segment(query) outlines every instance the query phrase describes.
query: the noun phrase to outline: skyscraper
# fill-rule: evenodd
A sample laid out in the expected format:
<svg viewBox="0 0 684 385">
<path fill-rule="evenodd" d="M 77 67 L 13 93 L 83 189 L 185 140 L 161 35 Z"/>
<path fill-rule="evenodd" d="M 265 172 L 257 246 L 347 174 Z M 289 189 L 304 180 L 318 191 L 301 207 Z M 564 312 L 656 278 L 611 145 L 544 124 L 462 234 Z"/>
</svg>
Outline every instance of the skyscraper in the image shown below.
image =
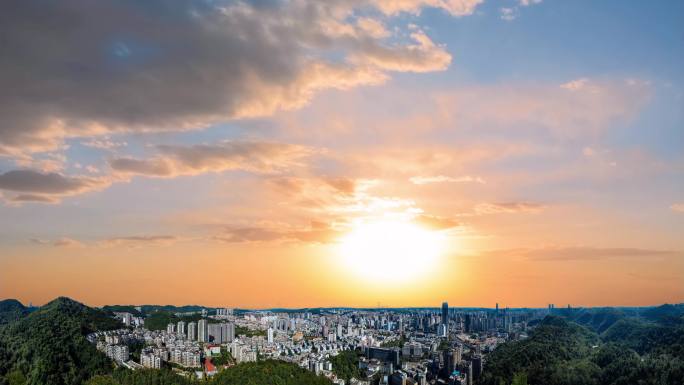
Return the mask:
<svg viewBox="0 0 684 385">
<path fill-rule="evenodd" d="M 198 341 L 203 342 L 208 342 L 208 327 L 207 320 L 205 319 L 200 319 L 198 323 Z"/>
<path fill-rule="evenodd" d="M 186 323 L 183 321 L 179 321 L 177 324 L 177 329 L 176 329 L 178 334 L 186 335 Z"/>
<path fill-rule="evenodd" d="M 208 327 L 208 342 L 221 343 L 223 342 L 223 333 L 222 328 L 220 324 L 209 324 Z"/>
<path fill-rule="evenodd" d="M 193 341 L 197 340 L 197 323 L 193 322 L 189 322 L 187 326 L 187 335 L 189 340 Z"/>
<path fill-rule="evenodd" d="M 443 302 L 442 307 L 442 324 L 447 325 L 448 327 L 449 320 L 448 315 L 448 304 L 447 302 Z"/>
<path fill-rule="evenodd" d="M 224 342 L 231 342 L 234 340 L 235 336 L 235 325 L 232 323 L 223 323 L 221 326 L 223 343 Z"/>
</svg>

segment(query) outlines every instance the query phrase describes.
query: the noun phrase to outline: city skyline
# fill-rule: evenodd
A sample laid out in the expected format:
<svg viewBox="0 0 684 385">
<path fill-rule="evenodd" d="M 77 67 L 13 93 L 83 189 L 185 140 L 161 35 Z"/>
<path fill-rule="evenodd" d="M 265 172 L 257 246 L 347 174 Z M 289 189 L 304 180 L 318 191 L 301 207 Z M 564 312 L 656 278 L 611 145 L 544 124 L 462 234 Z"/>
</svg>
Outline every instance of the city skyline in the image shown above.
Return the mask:
<svg viewBox="0 0 684 385">
<path fill-rule="evenodd" d="M 118 304 L 194 304 L 248 308 L 357 307 L 432 307 L 444 301 L 455 307 L 547 307 L 647 306 L 684 302 L 684 28 L 684 2 L 657 2 L 525 0 L 145 1 L 28 1 L 0 3 L 0 83 L 6 91 L 0 94 L 0 297 L 41 305 L 61 295 L 95 306 Z"/>
</svg>

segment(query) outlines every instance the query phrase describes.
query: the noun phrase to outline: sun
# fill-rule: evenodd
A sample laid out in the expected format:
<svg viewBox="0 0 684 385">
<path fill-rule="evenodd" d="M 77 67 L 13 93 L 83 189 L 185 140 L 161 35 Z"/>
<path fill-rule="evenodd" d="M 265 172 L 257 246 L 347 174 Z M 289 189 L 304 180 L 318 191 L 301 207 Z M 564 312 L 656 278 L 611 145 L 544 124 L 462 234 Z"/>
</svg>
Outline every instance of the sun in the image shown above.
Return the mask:
<svg viewBox="0 0 684 385">
<path fill-rule="evenodd" d="M 376 221 L 359 223 L 345 236 L 340 240 L 339 251 L 342 259 L 349 270 L 358 275 L 373 281 L 404 281 L 423 277 L 435 269 L 442 251 L 444 242 L 443 237 L 439 232 L 426 229 L 407 221 Z"/>
</svg>

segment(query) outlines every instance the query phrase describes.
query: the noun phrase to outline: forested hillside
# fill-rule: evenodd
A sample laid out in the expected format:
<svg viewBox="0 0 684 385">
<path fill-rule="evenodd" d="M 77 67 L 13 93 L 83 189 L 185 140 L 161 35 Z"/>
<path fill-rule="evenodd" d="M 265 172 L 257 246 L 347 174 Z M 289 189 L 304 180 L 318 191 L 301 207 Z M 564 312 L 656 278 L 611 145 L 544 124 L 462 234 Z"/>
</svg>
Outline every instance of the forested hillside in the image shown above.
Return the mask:
<svg viewBox="0 0 684 385">
<path fill-rule="evenodd" d="M 111 372 L 112 362 L 85 339 L 85 335 L 95 330 L 106 330 L 120 327 L 120 323 L 108 316 L 105 312 L 91 308 L 67 298 L 58 298 L 30 314 L 0 328 L 0 384 L 10 383 L 10 378 L 15 384 L 25 380 L 28 385 L 65 385 L 80 384 L 95 374 Z"/>
<path fill-rule="evenodd" d="M 169 370 L 146 370 L 132 371 L 119 368 L 110 375 L 96 376 L 89 380 L 85 385 L 190 385 L 194 384 L 213 385 L 332 385 L 331 381 L 299 367 L 297 365 L 281 361 L 268 360 L 257 362 L 243 363 L 226 369 L 208 381 L 198 381 L 182 377 Z"/>
<path fill-rule="evenodd" d="M 9 299 L 0 301 L 0 325 L 14 321 L 15 321 L 25 316 L 29 313 L 29 309 L 22 304 L 18 301 L 14 299 Z"/>
<path fill-rule="evenodd" d="M 503 344 L 487 357 L 484 376 L 480 382 L 484 385 L 512 384 L 516 377 L 516 385 L 526 384 L 535 385 L 620 385 L 624 384 L 655 385 L 682 385 L 684 377 L 684 362 L 682 353 L 684 341 L 684 321 L 661 323 L 621 317 L 600 335 L 589 329 L 561 317 L 549 316 L 543 320 L 527 340 Z M 615 313 L 611 310 L 608 315 L 594 314 L 593 319 L 609 320 Z M 600 330 L 604 322 L 587 322 Z"/>
</svg>

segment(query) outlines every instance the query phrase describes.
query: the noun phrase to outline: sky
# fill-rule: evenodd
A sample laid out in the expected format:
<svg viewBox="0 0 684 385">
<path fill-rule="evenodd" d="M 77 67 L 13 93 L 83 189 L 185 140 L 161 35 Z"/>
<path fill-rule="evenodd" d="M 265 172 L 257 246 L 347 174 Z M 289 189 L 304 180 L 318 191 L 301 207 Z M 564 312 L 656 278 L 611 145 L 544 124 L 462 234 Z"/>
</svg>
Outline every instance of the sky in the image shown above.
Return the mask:
<svg viewBox="0 0 684 385">
<path fill-rule="evenodd" d="M 517 0 L 218 0 L 78 1 L 17 0 L 0 3 L 0 254 L 0 296 L 38 305 L 63 295 L 91 304 L 196 304 L 233 307 L 436 306 L 447 300 L 451 306 L 638 306 L 684 301 L 684 2 Z"/>
</svg>

